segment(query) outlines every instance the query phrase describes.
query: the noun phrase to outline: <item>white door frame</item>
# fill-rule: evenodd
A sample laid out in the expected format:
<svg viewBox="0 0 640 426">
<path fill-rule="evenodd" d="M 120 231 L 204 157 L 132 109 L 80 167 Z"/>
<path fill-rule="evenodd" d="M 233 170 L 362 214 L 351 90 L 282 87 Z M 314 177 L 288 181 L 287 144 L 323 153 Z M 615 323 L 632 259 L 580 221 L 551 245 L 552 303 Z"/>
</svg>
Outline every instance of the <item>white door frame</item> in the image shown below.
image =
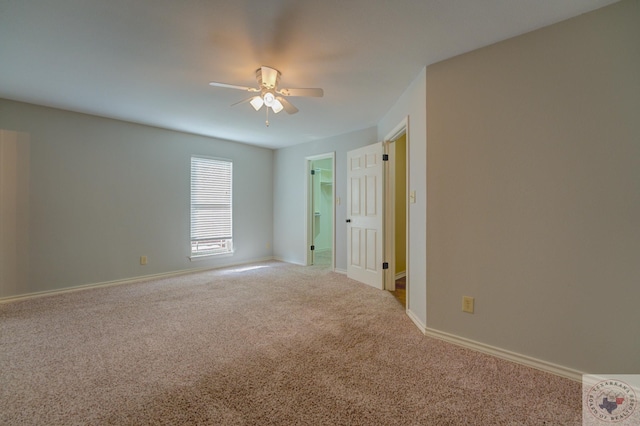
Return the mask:
<svg viewBox="0 0 640 426">
<path fill-rule="evenodd" d="M 396 167 L 395 148 L 395 144 L 393 140 L 385 140 L 385 152 L 388 156 L 388 160 L 385 164 L 385 182 L 384 225 L 384 240 L 385 260 L 389 266 L 385 272 L 384 289 L 390 291 L 395 291 L 395 271 L 396 267 L 395 244 L 395 222 L 396 218 L 395 205 Z"/>
<path fill-rule="evenodd" d="M 331 152 L 305 157 L 306 167 L 306 197 L 307 201 L 305 210 L 306 226 L 307 230 L 305 239 L 306 251 L 306 266 L 312 265 L 313 254 L 310 248 L 313 243 L 313 225 L 312 221 L 313 205 L 313 195 L 311 173 L 312 165 L 314 161 L 330 158 L 332 163 L 332 214 L 331 218 L 332 228 L 331 233 L 332 245 L 331 270 L 335 270 L 335 220 L 336 216 L 335 177 L 335 152 Z"/>
<path fill-rule="evenodd" d="M 388 176 L 386 189 L 387 193 L 385 199 L 385 250 L 389 264 L 385 278 L 385 289 L 391 291 L 395 290 L 395 241 L 394 235 L 395 225 L 395 214 L 394 203 L 395 187 L 394 183 L 395 177 L 395 152 L 389 152 L 390 161 L 387 167 Z M 386 145 L 390 147 L 392 151 L 395 151 L 395 146 L 390 143 L 395 141 L 403 135 L 406 135 L 406 155 L 405 160 L 406 166 L 405 175 L 406 183 L 405 187 L 407 192 L 405 199 L 405 227 L 406 278 L 406 309 L 409 309 L 410 282 L 409 245 L 410 234 L 409 229 L 409 195 L 410 191 L 409 180 L 409 155 L 410 151 L 409 118 L 405 117 L 385 138 Z"/>
</svg>

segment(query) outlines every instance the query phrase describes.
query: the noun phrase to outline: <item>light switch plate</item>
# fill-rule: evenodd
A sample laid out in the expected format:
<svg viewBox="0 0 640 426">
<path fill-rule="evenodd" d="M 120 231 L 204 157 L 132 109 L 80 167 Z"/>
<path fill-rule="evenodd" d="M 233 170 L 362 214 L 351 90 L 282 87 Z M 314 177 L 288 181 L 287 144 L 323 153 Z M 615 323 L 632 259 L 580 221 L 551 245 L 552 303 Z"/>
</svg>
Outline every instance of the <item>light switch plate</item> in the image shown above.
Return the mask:
<svg viewBox="0 0 640 426">
<path fill-rule="evenodd" d="M 474 313 L 474 299 L 473 297 L 463 296 L 462 311 L 465 312 L 470 313 Z"/>
</svg>

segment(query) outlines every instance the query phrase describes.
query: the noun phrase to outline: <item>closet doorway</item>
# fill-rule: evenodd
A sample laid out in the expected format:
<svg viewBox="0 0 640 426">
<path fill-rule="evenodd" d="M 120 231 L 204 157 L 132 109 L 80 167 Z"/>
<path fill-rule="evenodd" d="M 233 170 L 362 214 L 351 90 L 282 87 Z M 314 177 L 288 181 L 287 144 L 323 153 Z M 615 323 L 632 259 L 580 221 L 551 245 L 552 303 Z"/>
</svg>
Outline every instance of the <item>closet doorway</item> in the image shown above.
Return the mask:
<svg viewBox="0 0 640 426">
<path fill-rule="evenodd" d="M 334 176 L 335 162 L 335 153 L 330 153 L 306 158 L 307 162 L 308 197 L 307 204 L 307 265 L 323 265 L 335 269 L 335 260 L 334 256 L 335 250 L 334 238 L 335 206 L 335 180 Z"/>
<path fill-rule="evenodd" d="M 407 310 L 409 305 L 409 226 L 409 204 L 416 202 L 413 192 L 408 190 L 409 186 L 409 140 L 407 132 L 407 120 L 403 120 L 397 128 L 387 136 L 387 143 L 386 150 L 388 154 L 385 195 L 385 246 L 386 258 L 389 262 L 389 268 L 385 277 L 385 289 L 391 292 Z"/>
</svg>

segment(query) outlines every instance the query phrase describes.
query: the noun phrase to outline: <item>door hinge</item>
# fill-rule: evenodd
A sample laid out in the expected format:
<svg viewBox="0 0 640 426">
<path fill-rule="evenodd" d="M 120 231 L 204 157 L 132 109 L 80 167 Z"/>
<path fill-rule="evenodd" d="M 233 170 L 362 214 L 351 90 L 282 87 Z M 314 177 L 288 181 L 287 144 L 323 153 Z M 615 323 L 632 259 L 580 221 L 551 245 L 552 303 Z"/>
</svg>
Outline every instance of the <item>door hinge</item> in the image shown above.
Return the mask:
<svg viewBox="0 0 640 426">
<path fill-rule="evenodd" d="M 313 250 L 311 251 L 315 250 L 315 246 L 313 245 L 311 245 L 310 248 L 310 250 Z"/>
<path fill-rule="evenodd" d="M 384 270 L 389 269 L 389 265 L 388 262 L 383 262 L 382 269 Z"/>
<path fill-rule="evenodd" d="M 384 161 L 388 161 L 389 159 L 389 155 L 387 154 L 383 154 L 382 159 Z"/>
<path fill-rule="evenodd" d="M 311 175 L 315 175 L 315 169 L 311 169 L 310 172 Z"/>
</svg>

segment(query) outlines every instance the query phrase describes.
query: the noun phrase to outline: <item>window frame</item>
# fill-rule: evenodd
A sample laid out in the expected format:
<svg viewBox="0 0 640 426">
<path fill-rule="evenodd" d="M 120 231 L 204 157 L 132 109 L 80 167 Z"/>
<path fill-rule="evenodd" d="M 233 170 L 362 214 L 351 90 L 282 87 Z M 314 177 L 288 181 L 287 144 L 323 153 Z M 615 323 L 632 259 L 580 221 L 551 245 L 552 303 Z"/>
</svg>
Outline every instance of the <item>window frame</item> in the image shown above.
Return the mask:
<svg viewBox="0 0 640 426">
<path fill-rule="evenodd" d="M 234 254 L 233 235 L 233 161 L 229 159 L 199 155 L 190 155 L 190 261 L 215 256 L 230 255 Z M 206 179 L 205 173 L 214 174 L 217 169 L 225 173 L 222 181 L 213 181 L 198 190 L 197 186 L 202 184 Z M 216 232 L 223 230 L 223 234 L 215 235 Z M 203 244 L 204 248 L 198 249 L 199 245 Z M 223 223 L 215 222 L 224 219 Z M 197 234 L 210 234 L 199 236 Z"/>
</svg>

